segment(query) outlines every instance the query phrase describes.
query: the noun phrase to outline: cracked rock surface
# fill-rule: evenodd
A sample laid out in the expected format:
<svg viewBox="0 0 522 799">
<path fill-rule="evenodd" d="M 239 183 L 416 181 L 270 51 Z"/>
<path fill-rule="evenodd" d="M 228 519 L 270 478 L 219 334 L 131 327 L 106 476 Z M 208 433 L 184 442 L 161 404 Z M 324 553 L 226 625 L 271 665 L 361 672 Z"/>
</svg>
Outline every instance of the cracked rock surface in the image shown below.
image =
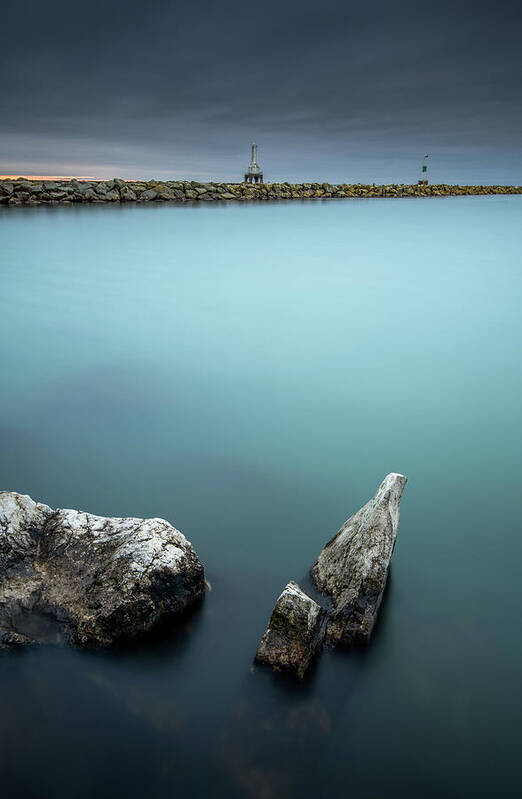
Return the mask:
<svg viewBox="0 0 522 799">
<path fill-rule="evenodd" d="M 367 642 L 375 624 L 387 580 L 388 569 L 399 526 L 399 507 L 402 494 L 407 478 L 400 474 L 390 472 L 380 485 L 375 496 L 363 507 L 346 521 L 334 538 L 324 547 L 312 569 L 312 576 L 319 591 L 328 596 L 332 604 L 327 623 L 327 641 L 332 644 L 347 644 Z"/>
<path fill-rule="evenodd" d="M 260 643 L 255 659 L 259 662 L 266 663 L 277 669 L 294 671 L 299 677 L 303 677 L 306 670 L 315 653 L 324 641 L 327 612 L 294 582 L 290 581 L 277 600 L 267 629 Z"/>
<path fill-rule="evenodd" d="M 109 646 L 117 641 L 133 638 L 149 630 L 162 619 L 181 612 L 202 597 L 205 589 L 204 569 L 191 544 L 182 534 L 163 519 L 106 518 L 76 510 L 54 509 L 15 492 L 0 492 L 0 648 L 14 645 L 59 642 L 80 646 Z"/>
</svg>

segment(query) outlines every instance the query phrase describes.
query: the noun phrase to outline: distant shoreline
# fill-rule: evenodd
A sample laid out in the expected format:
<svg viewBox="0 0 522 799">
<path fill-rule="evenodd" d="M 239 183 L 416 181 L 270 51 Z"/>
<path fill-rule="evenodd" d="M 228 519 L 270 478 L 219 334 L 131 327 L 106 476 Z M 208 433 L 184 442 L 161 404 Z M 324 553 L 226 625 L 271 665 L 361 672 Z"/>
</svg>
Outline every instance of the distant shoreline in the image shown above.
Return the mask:
<svg viewBox="0 0 522 799">
<path fill-rule="evenodd" d="M 198 202 L 233 201 L 240 202 L 254 200 L 265 201 L 287 199 L 368 198 L 435 197 L 473 195 L 493 195 L 522 194 L 522 186 L 487 185 L 410 184 L 385 184 L 277 183 L 260 183 L 256 184 L 185 181 L 132 181 L 115 178 L 108 180 L 62 178 L 58 180 L 21 178 L 23 179 L 0 179 L 0 206 L 43 205 L 90 203 L 103 203 Z"/>
</svg>

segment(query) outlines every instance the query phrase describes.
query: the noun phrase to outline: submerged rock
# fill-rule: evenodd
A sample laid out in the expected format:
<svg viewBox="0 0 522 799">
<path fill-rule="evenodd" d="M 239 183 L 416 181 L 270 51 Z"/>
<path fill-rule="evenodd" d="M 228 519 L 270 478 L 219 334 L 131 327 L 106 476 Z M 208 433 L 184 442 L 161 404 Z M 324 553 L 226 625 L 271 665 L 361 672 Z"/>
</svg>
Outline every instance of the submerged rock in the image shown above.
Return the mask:
<svg viewBox="0 0 522 799">
<path fill-rule="evenodd" d="M 0 647 L 60 640 L 71 645 L 88 646 L 105 646 L 137 636 L 147 631 L 163 618 L 179 613 L 202 597 L 205 587 L 203 567 L 189 541 L 164 519 L 106 518 L 75 510 L 53 510 L 46 505 L 34 502 L 30 497 L 13 492 L 0 492 Z"/>
<path fill-rule="evenodd" d="M 399 527 L 399 507 L 402 494 L 407 478 L 401 474 L 391 473 L 382 482 L 374 498 L 347 520 L 335 537 L 325 546 L 312 569 L 312 576 L 318 589 L 331 599 L 332 605 L 327 624 L 327 639 L 329 643 L 349 644 L 368 641 L 374 626 L 386 584 L 389 564 Z"/>
<path fill-rule="evenodd" d="M 268 664 L 277 669 L 294 671 L 299 677 L 303 677 L 306 670 L 315 653 L 322 644 L 324 639 L 326 622 L 326 611 L 300 588 L 295 582 L 290 581 L 277 600 L 267 629 L 261 641 L 255 657 L 256 661 Z"/>
</svg>

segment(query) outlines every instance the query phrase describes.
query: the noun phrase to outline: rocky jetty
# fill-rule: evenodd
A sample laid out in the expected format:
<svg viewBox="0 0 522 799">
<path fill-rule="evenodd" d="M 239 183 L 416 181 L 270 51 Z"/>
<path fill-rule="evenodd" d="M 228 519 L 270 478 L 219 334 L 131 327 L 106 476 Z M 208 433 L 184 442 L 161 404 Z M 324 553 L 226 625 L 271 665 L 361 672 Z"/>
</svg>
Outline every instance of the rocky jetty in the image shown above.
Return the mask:
<svg viewBox="0 0 522 799">
<path fill-rule="evenodd" d="M 325 634 L 327 613 L 321 606 L 305 593 L 301 589 L 295 582 L 290 581 L 277 600 L 266 631 L 261 641 L 255 657 L 256 662 L 268 664 L 276 669 L 294 672 L 302 679 L 314 655 L 322 645 Z"/>
<path fill-rule="evenodd" d="M 52 509 L 46 505 L 34 502 L 30 497 L 13 492 L 0 492 L 0 647 L 57 641 L 79 646 L 109 646 L 117 641 L 133 638 L 149 630 L 162 619 L 180 613 L 201 598 L 205 589 L 204 570 L 190 542 L 164 519 L 106 518 L 75 510 Z"/>
<path fill-rule="evenodd" d="M 246 184 L 187 181 L 126 181 L 117 178 L 97 181 L 63 180 L 32 180 L 20 178 L 15 180 L 0 180 L 0 206 L 43 205 L 90 203 L 94 204 L 105 203 L 207 202 L 289 200 L 341 198 L 371 198 L 386 197 L 391 198 L 424 197 L 461 195 L 522 194 L 522 186 L 449 185 L 445 184 L 422 185 L 397 184 L 377 185 L 373 184 L 281 183 Z"/>
<path fill-rule="evenodd" d="M 318 589 L 331 600 L 332 607 L 328 614 L 327 639 L 330 644 L 349 644 L 367 642 L 375 624 L 387 580 L 388 569 L 399 526 L 399 507 L 402 494 L 407 478 L 401 474 L 391 473 L 384 480 L 379 487 L 375 496 L 362 508 L 347 520 L 336 535 L 323 549 L 312 569 L 312 576 Z"/>
</svg>

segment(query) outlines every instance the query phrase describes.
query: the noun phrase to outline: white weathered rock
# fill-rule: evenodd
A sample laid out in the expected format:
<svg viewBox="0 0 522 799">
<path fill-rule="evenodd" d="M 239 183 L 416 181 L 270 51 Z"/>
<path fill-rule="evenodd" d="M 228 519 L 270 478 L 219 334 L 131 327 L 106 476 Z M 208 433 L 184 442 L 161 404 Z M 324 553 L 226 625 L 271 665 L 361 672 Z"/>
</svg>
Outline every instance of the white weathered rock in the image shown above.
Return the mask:
<svg viewBox="0 0 522 799">
<path fill-rule="evenodd" d="M 335 537 L 325 546 L 312 569 L 312 576 L 318 589 L 331 599 L 332 606 L 327 625 L 327 638 L 329 642 L 347 644 L 367 641 L 374 627 L 386 584 L 389 564 L 399 527 L 399 507 L 402 494 L 407 478 L 401 474 L 391 473 L 382 482 L 374 498 L 347 520 Z"/>
<path fill-rule="evenodd" d="M 312 658 L 324 640 L 326 621 L 326 611 L 300 588 L 295 582 L 290 581 L 277 600 L 267 629 L 261 641 L 255 657 L 256 661 L 268 664 L 277 669 L 294 671 L 299 677 L 303 676 Z"/>
<path fill-rule="evenodd" d="M 180 612 L 200 598 L 204 591 L 204 570 L 191 544 L 182 534 L 163 519 L 106 518 L 75 510 L 53 510 L 46 505 L 34 502 L 30 497 L 13 492 L 0 492 L 0 645 L 40 642 L 48 637 L 51 622 L 58 638 L 74 645 L 105 646 L 118 640 L 134 637 L 152 628 L 160 619 Z M 34 622 L 46 618 L 44 626 Z"/>
</svg>

